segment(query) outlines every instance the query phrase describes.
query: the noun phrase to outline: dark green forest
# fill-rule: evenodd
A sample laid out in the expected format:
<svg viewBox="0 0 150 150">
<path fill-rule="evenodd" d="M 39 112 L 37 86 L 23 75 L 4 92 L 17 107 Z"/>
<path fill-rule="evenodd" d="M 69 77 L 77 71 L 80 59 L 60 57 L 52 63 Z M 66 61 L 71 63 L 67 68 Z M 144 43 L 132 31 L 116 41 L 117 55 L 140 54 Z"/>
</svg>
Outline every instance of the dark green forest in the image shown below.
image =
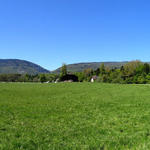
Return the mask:
<svg viewBox="0 0 150 150">
<path fill-rule="evenodd" d="M 144 63 L 140 61 L 136 60 L 138 61 L 132 61 L 127 63 L 119 68 L 114 68 L 110 69 L 109 67 L 105 67 L 104 64 L 101 64 L 100 67 L 95 70 L 90 69 L 90 68 L 85 70 L 81 73 L 76 73 L 76 74 L 78 77 L 79 81 L 90 81 L 93 76 L 96 76 L 96 82 L 113 83 L 130 84 L 134 83 L 137 84 L 141 84 L 150 83 L 150 66 L 148 63 Z"/>
<path fill-rule="evenodd" d="M 132 61 L 127 63 L 123 65 L 119 68 L 116 67 L 112 68 L 109 67 L 104 65 L 104 63 L 101 64 L 98 68 L 94 70 L 90 68 L 88 68 L 81 72 L 73 72 L 75 73 L 69 72 L 67 70 L 67 65 L 63 64 L 61 68 L 61 70 L 59 74 L 50 73 L 38 74 L 33 75 L 29 74 L 0 74 L 0 81 L 3 82 L 43 82 L 41 83 L 48 82 L 46 83 L 53 82 L 60 82 L 69 81 L 74 82 L 72 81 L 79 82 L 91 82 L 92 77 L 94 82 L 111 83 L 130 84 L 143 84 L 150 83 L 150 66 L 148 63 L 144 63 L 140 61 L 136 60 L 137 61 Z"/>
</svg>

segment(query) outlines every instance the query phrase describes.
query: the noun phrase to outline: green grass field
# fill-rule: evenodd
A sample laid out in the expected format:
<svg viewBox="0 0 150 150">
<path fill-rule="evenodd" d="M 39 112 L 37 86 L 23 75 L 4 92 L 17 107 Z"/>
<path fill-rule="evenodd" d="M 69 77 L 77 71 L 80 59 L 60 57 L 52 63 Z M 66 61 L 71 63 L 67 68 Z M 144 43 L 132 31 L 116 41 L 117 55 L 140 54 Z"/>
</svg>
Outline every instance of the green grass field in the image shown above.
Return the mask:
<svg viewBox="0 0 150 150">
<path fill-rule="evenodd" d="M 129 85 L 90 83 L 69 83 L 47 84 L 35 84 L 27 83 L 29 84 L 17 83 L 1 83 L 0 86 L 0 150 L 16 150 L 20 149 L 33 150 L 81 150 L 98 150 L 96 149 L 105 150 L 129 150 L 127 149 L 136 150 L 143 150 L 150 149 L 150 85 Z"/>
</svg>

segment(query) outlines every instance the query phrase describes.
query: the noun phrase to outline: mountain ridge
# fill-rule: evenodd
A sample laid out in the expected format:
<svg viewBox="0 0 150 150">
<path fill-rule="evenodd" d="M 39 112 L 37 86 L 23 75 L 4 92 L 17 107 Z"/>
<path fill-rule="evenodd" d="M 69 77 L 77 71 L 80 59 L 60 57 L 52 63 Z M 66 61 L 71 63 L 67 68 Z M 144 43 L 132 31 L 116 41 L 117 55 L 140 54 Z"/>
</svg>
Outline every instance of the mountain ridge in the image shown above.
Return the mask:
<svg viewBox="0 0 150 150">
<path fill-rule="evenodd" d="M 46 69 L 45 69 L 39 65 L 32 62 L 26 60 L 16 59 L 0 59 L 0 74 L 9 74 L 13 73 L 14 75 L 14 73 L 19 74 L 27 74 L 25 73 L 32 74 L 44 73 L 48 73 L 51 71 L 49 71 Z"/>
<path fill-rule="evenodd" d="M 48 73 L 52 73 L 59 74 L 61 71 L 61 67 L 57 68 L 56 70 L 50 71 L 44 68 L 37 64 L 26 60 L 16 59 L 0 59 L 0 74 L 27 74 L 33 74 Z M 94 70 L 95 70 L 100 67 L 101 64 L 104 63 L 105 66 L 111 68 L 119 68 L 123 65 L 129 62 L 130 61 L 109 61 L 107 62 L 83 62 L 68 64 L 67 67 L 68 72 L 81 72 L 85 70 L 86 69 L 90 68 Z M 150 62 L 146 62 L 149 63 L 150 65 Z"/>
<path fill-rule="evenodd" d="M 95 70 L 100 67 L 101 64 L 104 63 L 105 66 L 111 68 L 119 68 L 123 65 L 127 63 L 129 61 L 110 61 L 106 62 L 83 62 L 78 63 L 68 64 L 67 67 L 68 72 L 80 72 L 86 69 L 90 68 L 94 70 Z M 61 67 L 60 67 L 55 70 L 51 72 L 53 73 L 60 73 L 61 69 Z"/>
</svg>

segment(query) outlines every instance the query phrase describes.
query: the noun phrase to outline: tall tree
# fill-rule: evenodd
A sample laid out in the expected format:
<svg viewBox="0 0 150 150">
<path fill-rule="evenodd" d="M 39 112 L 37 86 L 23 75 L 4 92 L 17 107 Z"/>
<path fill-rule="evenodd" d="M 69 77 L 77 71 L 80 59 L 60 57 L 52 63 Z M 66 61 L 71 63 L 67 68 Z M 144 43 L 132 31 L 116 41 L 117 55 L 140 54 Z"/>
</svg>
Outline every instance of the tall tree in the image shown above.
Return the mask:
<svg viewBox="0 0 150 150">
<path fill-rule="evenodd" d="M 88 68 L 83 71 L 85 76 L 85 77 L 89 77 L 93 74 L 93 70 L 90 68 Z"/>
<path fill-rule="evenodd" d="M 63 64 L 61 68 L 61 76 L 63 76 L 67 75 L 67 65 L 65 64 Z"/>
<path fill-rule="evenodd" d="M 100 66 L 100 74 L 105 74 L 105 67 L 103 62 Z"/>
<path fill-rule="evenodd" d="M 144 63 L 143 70 L 147 75 L 150 71 L 150 67 L 148 63 Z"/>
<path fill-rule="evenodd" d="M 132 61 L 124 65 L 124 69 L 125 75 L 132 76 L 136 74 L 137 73 L 141 73 L 143 67 L 143 63 L 141 61 L 135 60 L 137 61 Z"/>
</svg>

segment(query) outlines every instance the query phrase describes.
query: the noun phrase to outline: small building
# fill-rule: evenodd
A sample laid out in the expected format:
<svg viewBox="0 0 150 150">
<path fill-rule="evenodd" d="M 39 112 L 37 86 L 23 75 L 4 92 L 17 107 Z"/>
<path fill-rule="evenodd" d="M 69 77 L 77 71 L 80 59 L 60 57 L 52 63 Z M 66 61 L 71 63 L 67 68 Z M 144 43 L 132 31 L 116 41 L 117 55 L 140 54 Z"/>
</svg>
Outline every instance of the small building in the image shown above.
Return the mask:
<svg viewBox="0 0 150 150">
<path fill-rule="evenodd" d="M 98 78 L 98 76 L 94 75 L 96 76 L 92 76 L 91 81 L 92 83 L 96 81 Z"/>
</svg>

